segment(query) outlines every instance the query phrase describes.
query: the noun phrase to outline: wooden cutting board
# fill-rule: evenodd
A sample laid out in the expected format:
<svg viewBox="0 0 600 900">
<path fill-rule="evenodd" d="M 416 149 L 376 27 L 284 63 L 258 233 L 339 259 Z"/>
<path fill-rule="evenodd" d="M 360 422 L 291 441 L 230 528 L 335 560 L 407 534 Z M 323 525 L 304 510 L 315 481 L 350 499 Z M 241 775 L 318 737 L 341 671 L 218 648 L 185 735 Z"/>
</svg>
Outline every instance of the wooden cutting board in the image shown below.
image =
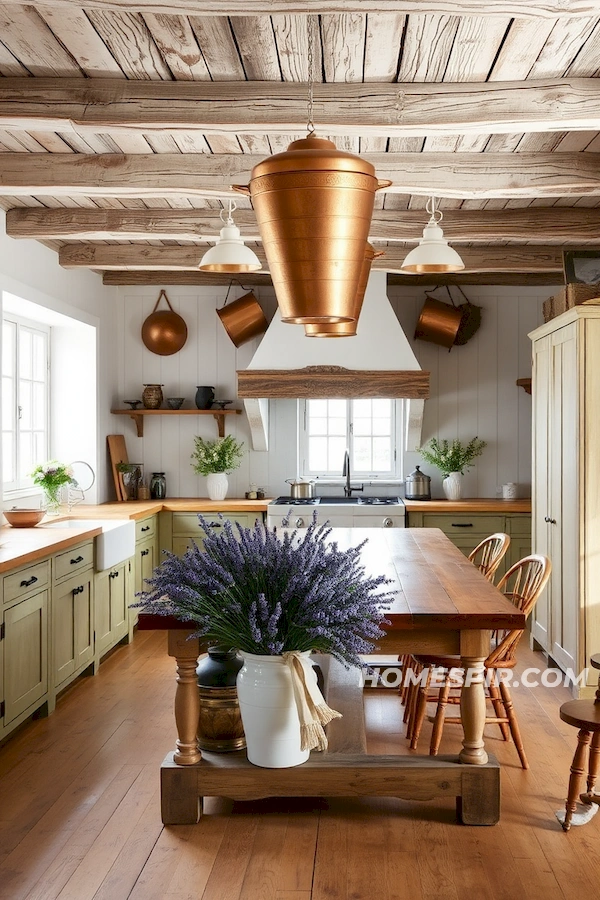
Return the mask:
<svg viewBox="0 0 600 900">
<path fill-rule="evenodd" d="M 128 457 L 124 435 L 120 434 L 107 435 L 107 441 L 114 481 L 117 499 L 119 501 L 124 501 L 127 499 L 125 495 L 120 474 L 117 469 L 117 463 L 122 462 L 128 463 Z"/>
</svg>

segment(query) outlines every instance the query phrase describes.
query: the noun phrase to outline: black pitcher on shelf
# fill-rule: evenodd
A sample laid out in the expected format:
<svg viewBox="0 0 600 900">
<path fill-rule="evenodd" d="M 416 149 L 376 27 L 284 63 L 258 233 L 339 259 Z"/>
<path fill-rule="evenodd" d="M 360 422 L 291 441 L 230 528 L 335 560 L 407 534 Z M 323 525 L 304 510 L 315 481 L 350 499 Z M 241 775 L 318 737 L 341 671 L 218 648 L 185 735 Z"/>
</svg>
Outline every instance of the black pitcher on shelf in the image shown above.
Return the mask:
<svg viewBox="0 0 600 900">
<path fill-rule="evenodd" d="M 197 386 L 195 401 L 197 408 L 203 410 L 210 409 L 215 398 L 214 387 L 210 386 Z"/>
</svg>

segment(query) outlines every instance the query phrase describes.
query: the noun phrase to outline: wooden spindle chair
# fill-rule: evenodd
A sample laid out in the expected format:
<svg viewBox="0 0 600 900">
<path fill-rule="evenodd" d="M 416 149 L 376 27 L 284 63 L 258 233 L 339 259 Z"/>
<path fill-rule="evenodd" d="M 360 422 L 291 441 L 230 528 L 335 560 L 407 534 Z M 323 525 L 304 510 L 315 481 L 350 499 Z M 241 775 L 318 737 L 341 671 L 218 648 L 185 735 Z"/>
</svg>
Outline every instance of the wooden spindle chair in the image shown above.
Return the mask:
<svg viewBox="0 0 600 900">
<path fill-rule="evenodd" d="M 486 538 L 477 545 L 469 555 L 468 558 L 490 582 L 494 583 L 494 577 L 497 570 L 510 545 L 510 535 L 503 533 L 495 533 Z"/>
<path fill-rule="evenodd" d="M 428 702 L 436 702 L 436 714 L 430 718 L 433 724 L 430 746 L 430 755 L 437 755 L 444 723 L 461 724 L 461 717 L 445 717 L 445 711 L 448 704 L 460 703 L 460 685 L 464 676 L 459 657 L 428 655 L 414 655 L 415 664 L 428 669 L 428 674 L 424 685 L 418 685 L 416 701 L 414 700 L 407 730 L 411 749 L 416 749 Z M 487 697 L 491 702 L 495 714 L 486 716 L 486 724 L 497 723 L 505 741 L 512 735 L 523 769 L 527 769 L 528 765 L 508 685 L 505 680 L 496 678 L 497 670 L 513 669 L 516 664 L 516 650 L 524 629 L 516 629 L 502 633 L 497 647 L 491 651 L 485 662 L 487 691 Z M 524 558 L 512 566 L 501 579 L 497 587 L 528 617 L 547 582 L 551 571 L 551 563 L 547 557 L 535 554 Z M 441 676 L 442 686 L 433 694 L 431 684 L 434 672 L 442 670 Z"/>
<path fill-rule="evenodd" d="M 594 699 L 571 700 L 561 705 L 559 713 L 561 719 L 578 729 L 578 741 L 571 766 L 564 820 L 562 824 L 563 831 L 568 832 L 577 806 L 577 799 L 587 805 L 595 803 L 600 805 L 600 798 L 594 791 L 600 767 L 600 674 Z M 600 654 L 591 656 L 590 663 L 593 668 L 600 670 Z M 587 762 L 586 792 L 580 794 L 581 783 L 586 773 Z"/>
</svg>

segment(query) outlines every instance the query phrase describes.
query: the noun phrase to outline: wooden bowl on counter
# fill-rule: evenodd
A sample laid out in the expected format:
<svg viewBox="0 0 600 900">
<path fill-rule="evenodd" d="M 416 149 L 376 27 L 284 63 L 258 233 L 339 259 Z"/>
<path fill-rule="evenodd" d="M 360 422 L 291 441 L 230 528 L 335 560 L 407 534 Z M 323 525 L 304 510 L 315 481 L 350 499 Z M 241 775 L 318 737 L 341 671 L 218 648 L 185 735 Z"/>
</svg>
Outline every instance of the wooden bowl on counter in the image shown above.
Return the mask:
<svg viewBox="0 0 600 900">
<path fill-rule="evenodd" d="M 45 510 L 37 509 L 19 509 L 15 508 L 10 510 L 4 510 L 3 513 L 8 523 L 13 527 L 33 527 L 40 523 L 46 514 Z"/>
</svg>

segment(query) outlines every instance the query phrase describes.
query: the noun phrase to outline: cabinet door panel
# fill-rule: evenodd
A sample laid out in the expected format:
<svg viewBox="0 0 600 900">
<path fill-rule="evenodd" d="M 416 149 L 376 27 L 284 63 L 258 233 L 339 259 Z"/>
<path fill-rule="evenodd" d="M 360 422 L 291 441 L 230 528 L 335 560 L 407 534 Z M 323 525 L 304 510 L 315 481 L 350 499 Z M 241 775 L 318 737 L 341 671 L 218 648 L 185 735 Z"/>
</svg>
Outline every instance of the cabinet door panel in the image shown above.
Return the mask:
<svg viewBox="0 0 600 900">
<path fill-rule="evenodd" d="M 52 598 L 52 634 L 54 687 L 60 686 L 92 661 L 94 653 L 93 598 L 90 573 L 86 573 L 54 588 Z"/>
<path fill-rule="evenodd" d="M 550 515 L 550 479 L 549 475 L 550 453 L 550 442 L 549 435 L 551 360 L 550 335 L 535 342 L 533 353 L 533 416 L 532 429 L 533 451 L 533 475 L 534 491 L 532 513 L 532 551 L 551 557 L 549 525 L 545 520 Z M 552 586 L 549 582 L 533 610 L 532 635 L 542 648 L 549 651 L 551 642 L 550 629 L 550 613 Z"/>
<path fill-rule="evenodd" d="M 111 579 L 110 588 L 111 630 L 121 638 L 128 628 L 128 598 L 126 594 L 125 563 L 115 569 L 112 573 L 115 576 Z"/>
<path fill-rule="evenodd" d="M 572 667 L 575 671 L 576 664 L 580 615 L 578 582 L 579 548 L 578 506 L 576 499 L 579 494 L 579 467 L 578 424 L 579 416 L 577 384 L 578 378 L 577 373 L 576 330 L 571 326 L 568 330 L 570 335 L 560 346 L 561 394 L 561 459 L 560 486 L 556 484 L 553 473 L 553 490 L 559 491 L 558 510 L 551 517 L 557 520 L 557 525 L 551 524 L 553 538 L 553 561 L 560 553 L 560 584 L 555 583 L 560 601 L 560 616 L 554 629 L 553 657 L 564 668 Z M 560 547 L 555 548 L 554 544 L 560 542 Z M 553 600 L 553 609 L 557 608 Z"/>
<path fill-rule="evenodd" d="M 54 686 L 58 686 L 75 672 L 75 633 L 74 610 L 74 599 L 72 591 L 64 587 L 60 589 L 54 588 L 52 603 L 53 660 L 53 680 Z"/>
<path fill-rule="evenodd" d="M 36 702 L 46 693 L 48 685 L 48 665 L 47 656 L 48 634 L 47 616 L 48 604 L 48 591 L 43 591 L 38 594 L 20 603 L 5 611 L 4 673 L 5 725 L 7 725 Z"/>
<path fill-rule="evenodd" d="M 93 660 L 94 652 L 93 601 L 92 581 L 88 580 L 77 586 L 82 589 L 74 596 L 74 627 L 75 649 L 75 666 L 76 670 L 86 666 Z"/>
<path fill-rule="evenodd" d="M 104 571 L 95 575 L 95 612 L 96 634 L 96 647 L 98 655 L 102 655 L 110 646 L 111 638 L 110 597 L 110 584 L 108 571 Z"/>
<path fill-rule="evenodd" d="M 95 611 L 97 655 L 101 656 L 121 640 L 129 630 L 128 614 L 129 615 L 128 605 L 130 601 L 129 593 L 130 589 L 127 576 L 129 560 L 110 570 L 98 573 L 95 578 Z"/>
</svg>

